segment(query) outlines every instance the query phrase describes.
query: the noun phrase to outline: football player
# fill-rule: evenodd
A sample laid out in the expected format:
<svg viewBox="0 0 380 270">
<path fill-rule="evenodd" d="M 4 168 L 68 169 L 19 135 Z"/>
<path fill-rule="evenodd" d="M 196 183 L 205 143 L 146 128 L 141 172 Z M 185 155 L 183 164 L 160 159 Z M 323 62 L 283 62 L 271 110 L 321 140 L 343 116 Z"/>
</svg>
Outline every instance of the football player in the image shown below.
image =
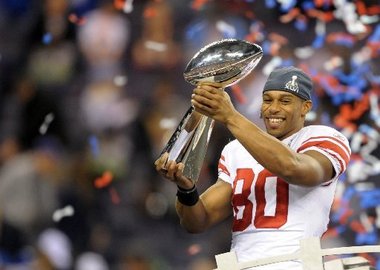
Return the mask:
<svg viewBox="0 0 380 270">
<path fill-rule="evenodd" d="M 264 86 L 262 97 L 261 115 L 266 127 L 265 132 L 236 110 L 226 92 L 218 89 L 219 85 L 203 83 L 194 89 L 191 102 L 196 111 L 224 124 L 236 139 L 227 144 L 222 151 L 218 168 L 218 180 L 199 196 L 195 183 L 183 175 L 184 164 L 168 159 L 168 154 L 164 153 L 155 163 L 157 171 L 178 186 L 176 208 L 182 226 L 191 233 L 200 233 L 233 214 L 231 250 L 235 251 L 239 261 L 247 261 L 295 252 L 299 250 L 299 240 L 314 236 L 321 237 L 328 227 L 330 210 L 339 176 L 345 171 L 349 162 L 351 151 L 347 138 L 332 127 L 317 125 L 305 126 L 305 117 L 312 107 L 311 97 L 313 88 L 311 78 L 303 71 L 294 67 L 277 68 L 270 74 Z M 262 270 L 302 270 L 301 261 L 291 261 L 255 268 Z"/>
</svg>

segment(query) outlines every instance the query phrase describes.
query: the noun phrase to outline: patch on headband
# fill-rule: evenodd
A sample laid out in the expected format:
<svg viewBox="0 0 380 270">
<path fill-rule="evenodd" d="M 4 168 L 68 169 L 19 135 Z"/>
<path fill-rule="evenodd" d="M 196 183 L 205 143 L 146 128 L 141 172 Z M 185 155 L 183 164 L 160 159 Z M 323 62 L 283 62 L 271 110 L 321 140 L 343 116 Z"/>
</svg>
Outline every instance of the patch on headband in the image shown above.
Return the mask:
<svg viewBox="0 0 380 270">
<path fill-rule="evenodd" d="M 299 91 L 298 83 L 296 82 L 297 78 L 297 77 L 298 76 L 294 75 L 292 76 L 292 80 L 286 83 L 285 88 L 298 93 Z"/>
</svg>

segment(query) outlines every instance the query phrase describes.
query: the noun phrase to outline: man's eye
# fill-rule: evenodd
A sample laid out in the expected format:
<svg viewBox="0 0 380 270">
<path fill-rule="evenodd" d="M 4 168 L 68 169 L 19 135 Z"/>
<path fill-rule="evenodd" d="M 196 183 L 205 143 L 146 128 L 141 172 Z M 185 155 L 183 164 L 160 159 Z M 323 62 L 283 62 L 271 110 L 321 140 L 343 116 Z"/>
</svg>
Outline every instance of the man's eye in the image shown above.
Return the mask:
<svg viewBox="0 0 380 270">
<path fill-rule="evenodd" d="M 282 100 L 281 102 L 284 104 L 288 104 L 292 101 L 290 100 Z"/>
</svg>

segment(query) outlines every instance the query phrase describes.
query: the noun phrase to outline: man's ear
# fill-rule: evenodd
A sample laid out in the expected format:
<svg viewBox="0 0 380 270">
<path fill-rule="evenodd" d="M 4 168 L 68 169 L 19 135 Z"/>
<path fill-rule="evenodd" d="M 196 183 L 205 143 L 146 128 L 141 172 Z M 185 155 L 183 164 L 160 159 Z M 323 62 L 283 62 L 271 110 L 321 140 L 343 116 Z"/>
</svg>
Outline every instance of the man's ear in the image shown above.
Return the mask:
<svg viewBox="0 0 380 270">
<path fill-rule="evenodd" d="M 301 114 L 302 116 L 306 116 L 306 115 L 310 110 L 311 112 L 312 106 L 313 105 L 311 100 L 307 100 L 305 101 L 304 101 L 302 105 Z"/>
</svg>

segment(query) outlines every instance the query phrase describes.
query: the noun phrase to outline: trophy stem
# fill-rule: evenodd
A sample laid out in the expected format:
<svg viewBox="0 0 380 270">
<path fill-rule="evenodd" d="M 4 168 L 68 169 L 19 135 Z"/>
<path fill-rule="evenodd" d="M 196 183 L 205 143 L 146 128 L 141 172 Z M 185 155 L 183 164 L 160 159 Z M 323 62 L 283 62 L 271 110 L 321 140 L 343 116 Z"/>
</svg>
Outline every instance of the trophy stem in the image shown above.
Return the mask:
<svg viewBox="0 0 380 270">
<path fill-rule="evenodd" d="M 173 160 L 184 163 L 185 166 L 184 171 L 184 176 L 190 178 L 193 182 L 197 182 L 207 150 L 214 124 L 214 120 L 195 111 L 191 106 L 185 114 L 177 128 L 169 140 L 169 141 L 161 153 L 168 152 L 169 156 L 169 160 Z"/>
<path fill-rule="evenodd" d="M 215 121 L 213 119 L 203 115 L 202 114 L 199 124 L 196 129 L 191 142 L 187 150 L 182 162 L 184 162 L 185 166 L 183 174 L 195 182 L 197 181 L 200 173 L 207 150 L 211 135 L 214 125 Z"/>
</svg>

